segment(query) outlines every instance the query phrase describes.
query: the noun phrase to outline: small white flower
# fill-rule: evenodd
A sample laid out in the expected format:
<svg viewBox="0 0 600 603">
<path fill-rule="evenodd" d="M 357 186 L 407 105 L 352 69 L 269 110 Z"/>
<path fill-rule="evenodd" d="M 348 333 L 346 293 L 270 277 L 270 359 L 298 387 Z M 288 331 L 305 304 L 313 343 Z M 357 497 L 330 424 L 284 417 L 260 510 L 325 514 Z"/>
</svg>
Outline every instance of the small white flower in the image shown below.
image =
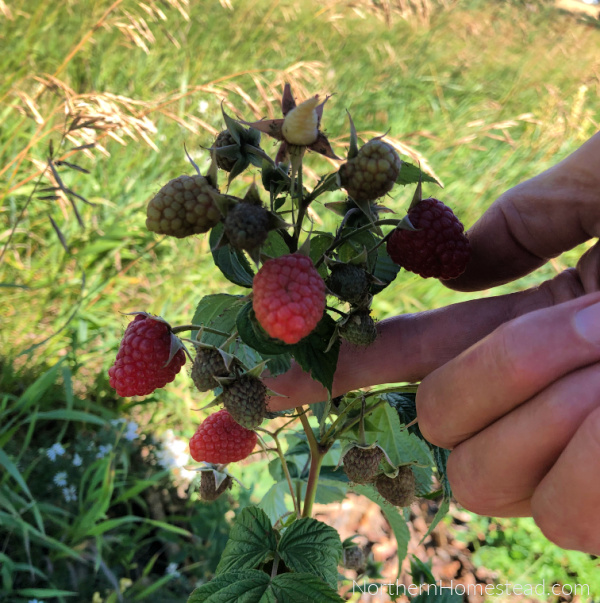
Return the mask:
<svg viewBox="0 0 600 603">
<path fill-rule="evenodd" d="M 57 456 L 63 456 L 65 452 L 65 450 L 60 443 L 56 443 L 46 451 L 46 454 L 51 461 L 55 461 Z"/>
<path fill-rule="evenodd" d="M 180 572 L 178 570 L 177 572 L 178 564 L 174 562 L 170 562 L 172 563 L 169 563 L 165 571 L 165 574 L 169 575 L 180 576 Z"/>
<path fill-rule="evenodd" d="M 108 444 L 106 445 L 100 445 L 96 457 L 98 459 L 102 458 L 112 450 L 112 444 Z"/>
<path fill-rule="evenodd" d="M 134 440 L 138 437 L 137 434 L 138 424 L 132 421 L 128 422 L 126 431 L 124 434 L 124 438 L 129 441 L 133 441 Z"/>
<path fill-rule="evenodd" d="M 33 599 L 31 600 L 29 600 L 28 603 L 44 603 L 44 601 L 43 600 Z"/>
<path fill-rule="evenodd" d="M 73 502 L 77 500 L 77 492 L 75 486 L 71 485 L 71 486 L 65 488 L 64 487 L 62 491 L 66 502 Z"/>
<path fill-rule="evenodd" d="M 124 424 L 125 420 L 124 418 L 118 418 L 110 421 L 111 425 L 115 426 L 113 427 L 119 427 L 123 422 Z"/>
<path fill-rule="evenodd" d="M 53 481 L 56 486 L 63 487 L 67 485 L 67 473 L 64 471 L 58 473 L 54 476 Z"/>
<path fill-rule="evenodd" d="M 207 101 L 203 100 L 201 100 L 198 105 L 198 109 L 200 113 L 206 113 L 209 107 L 209 103 Z"/>
<path fill-rule="evenodd" d="M 81 456 L 77 453 L 76 453 L 73 458 L 73 465 L 76 467 L 78 467 L 82 465 L 82 460 Z"/>
</svg>

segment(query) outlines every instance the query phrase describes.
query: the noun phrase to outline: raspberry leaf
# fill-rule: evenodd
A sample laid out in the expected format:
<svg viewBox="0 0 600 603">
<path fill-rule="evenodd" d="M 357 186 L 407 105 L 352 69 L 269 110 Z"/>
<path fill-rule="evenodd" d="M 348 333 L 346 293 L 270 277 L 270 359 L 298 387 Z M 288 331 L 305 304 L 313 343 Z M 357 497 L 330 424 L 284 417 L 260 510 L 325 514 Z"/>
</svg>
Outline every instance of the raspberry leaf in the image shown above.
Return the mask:
<svg viewBox="0 0 600 603">
<path fill-rule="evenodd" d="M 198 304 L 194 313 L 193 322 L 194 325 L 203 325 L 229 334 L 235 326 L 238 313 L 245 303 L 243 296 L 237 296 L 226 294 L 214 294 L 203 297 Z M 218 346 L 224 342 L 226 338 L 225 336 L 203 331 L 200 340 L 203 344 Z M 191 338 L 196 339 L 198 331 L 192 331 Z"/>
<path fill-rule="evenodd" d="M 223 225 L 221 222 L 211 230 L 209 242 L 215 264 L 229 281 L 240 286 L 251 288 L 254 274 L 251 266 L 243 252 L 226 246 L 215 249 L 223 233 Z"/>
<path fill-rule="evenodd" d="M 379 505 L 382 511 L 391 527 L 397 542 L 397 552 L 396 554 L 398 559 L 404 559 L 408 549 L 408 543 L 410 539 L 410 533 L 403 515 L 402 511 L 385 501 L 372 487 L 363 485 L 356 485 L 352 487 L 352 491 L 361 494 Z M 399 563 L 398 576 L 399 576 L 403 565 Z"/>
<path fill-rule="evenodd" d="M 342 545 L 338 532 L 333 528 L 321 522 L 311 518 L 302 518 L 293 523 L 284 533 L 279 544 L 278 551 L 282 559 L 289 568 L 296 572 L 306 572 L 318 576 L 334 588 L 337 586 L 337 567 L 342 555 Z"/>
<path fill-rule="evenodd" d="M 336 369 L 340 346 L 339 339 L 335 340 L 331 346 L 329 346 L 332 336 L 335 330 L 335 322 L 328 314 L 324 314 L 317 326 L 308 336 L 292 347 L 292 355 L 301 367 L 325 387 L 331 395 L 334 375 Z"/>
<path fill-rule="evenodd" d="M 382 245 L 377 248 L 377 257 L 374 270 L 373 275 L 379 282 L 373 282 L 370 288 L 371 294 L 375 295 L 387 287 L 390 283 L 394 281 L 400 270 L 400 266 L 393 262 L 388 253 L 385 246 Z"/>
<path fill-rule="evenodd" d="M 230 536 L 216 571 L 217 576 L 222 575 L 235 570 L 256 568 L 268 559 L 273 557 L 277 546 L 276 536 L 268 516 L 259 508 L 250 506 L 242 510 L 230 532 Z"/>
<path fill-rule="evenodd" d="M 396 184 L 405 185 L 418 183 L 420 178 L 424 182 L 428 182 L 436 184 L 441 187 L 443 187 L 442 183 L 432 176 L 422 171 L 419 166 L 403 161 L 397 180 L 396 178 Z"/>
</svg>

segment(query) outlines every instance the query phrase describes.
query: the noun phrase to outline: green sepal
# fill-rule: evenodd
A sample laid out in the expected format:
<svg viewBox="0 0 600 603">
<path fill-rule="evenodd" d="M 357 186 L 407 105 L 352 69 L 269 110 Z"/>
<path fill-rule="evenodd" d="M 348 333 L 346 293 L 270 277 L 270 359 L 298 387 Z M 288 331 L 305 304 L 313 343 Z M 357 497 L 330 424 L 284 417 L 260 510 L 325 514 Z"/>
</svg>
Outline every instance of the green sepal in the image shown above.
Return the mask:
<svg viewBox="0 0 600 603">
<path fill-rule="evenodd" d="M 358 138 L 356 129 L 350 114 L 347 110 L 350 127 L 350 142 L 347 157 L 348 161 L 352 159 L 358 154 Z"/>
</svg>

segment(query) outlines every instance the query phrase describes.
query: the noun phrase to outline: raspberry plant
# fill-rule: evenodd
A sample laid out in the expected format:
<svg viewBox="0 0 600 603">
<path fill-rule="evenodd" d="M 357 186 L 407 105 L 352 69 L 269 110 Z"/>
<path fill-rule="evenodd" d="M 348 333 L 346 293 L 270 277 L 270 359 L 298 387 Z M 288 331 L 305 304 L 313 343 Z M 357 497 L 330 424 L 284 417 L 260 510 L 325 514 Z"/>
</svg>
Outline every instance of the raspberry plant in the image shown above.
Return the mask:
<svg viewBox="0 0 600 603">
<path fill-rule="evenodd" d="M 281 102 L 283 118 L 249 122 L 234 119 L 223 111 L 225 127 L 210 147 L 212 163 L 204 176 L 189 156 L 197 174 L 174 177 L 148 204 L 146 225 L 150 230 L 180 238 L 208 231 L 213 263 L 229 281 L 240 287 L 240 294 L 221 293 L 202 297 L 190 324 L 172 327 L 162 319 L 139 313 L 128 328 L 110 378 L 120 395 L 143 395 L 170 382 L 194 347 L 196 353 L 190 376 L 201 392 L 214 390 L 213 406 L 225 406 L 202 421 L 190 442 L 191 456 L 201 464 L 200 496 L 211 501 L 234 484 L 226 464 L 241 461 L 256 451 L 259 459 L 268 460 L 274 483 L 259 505 L 245 508 L 233 528 L 214 580 L 191 593 L 190 602 L 238 599 L 292 601 L 337 601 L 338 564 L 360 569 L 368 564 L 348 561 L 350 544 L 342 542 L 334 529 L 311 517 L 314 502 L 341 501 L 349 490 L 378 501 L 396 536 L 400 558 L 405 555 L 409 535 L 402 509 L 419 496 L 443 498 L 430 531 L 447 511 L 451 493 L 445 473 L 448 452 L 424 441 L 416 423 L 414 386 L 351 392 L 332 400 L 332 386 L 341 345 L 365 347 L 377 340 L 377 329 L 372 313 L 372 298 L 395 281 L 402 266 L 425 277 L 456 278 L 465 268 L 470 249 L 461 224 L 449 208 L 436 199 L 422 200 L 422 182 L 437 182 L 417 167 L 401 160 L 394 148 L 378 136 L 359 148 L 357 132 L 350 117 L 350 147 L 338 170 L 323 176 L 311 191 L 303 183 L 303 160 L 307 149 L 339 161 L 320 125 L 325 103 L 316 96 L 297 105 L 287 84 Z M 308 407 L 271 413 L 267 402 L 273 394 L 261 379 L 286 373 L 295 361 L 330 393 L 328 399 Z M 346 199 L 324 204 L 341 218 L 335 232 L 318 231 L 311 222 L 309 208 L 339 190 L 345 191 Z M 407 217 L 385 218 L 384 196 L 396 185 L 417 184 Z M 260 171 L 261 192 L 254 181 L 242 199 L 227 193 L 230 183 L 252 165 Z M 262 133 L 281 141 L 273 159 L 260 146 Z M 219 168 L 228 173 L 226 187 L 219 186 Z M 142 324 L 155 335 L 134 336 Z M 438 490 L 433 487 L 433 472 L 437 472 Z M 191 330 L 188 340 L 177 335 Z"/>
</svg>

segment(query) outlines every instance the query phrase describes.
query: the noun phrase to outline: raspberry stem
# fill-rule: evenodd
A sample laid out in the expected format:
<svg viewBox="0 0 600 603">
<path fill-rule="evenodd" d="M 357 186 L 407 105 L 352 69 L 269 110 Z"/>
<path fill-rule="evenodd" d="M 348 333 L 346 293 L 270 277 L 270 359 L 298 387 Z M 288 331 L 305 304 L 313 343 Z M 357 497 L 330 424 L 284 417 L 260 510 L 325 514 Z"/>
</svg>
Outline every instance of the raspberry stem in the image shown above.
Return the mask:
<svg viewBox="0 0 600 603">
<path fill-rule="evenodd" d="M 325 455 L 329 449 L 331 445 L 324 445 L 317 442 L 314 433 L 303 408 L 297 407 L 304 430 L 306 434 L 311 454 L 310 463 L 310 467 L 305 496 L 302 517 L 310 517 L 312 513 L 312 508 L 315 500 L 321 466 Z"/>
<path fill-rule="evenodd" d="M 262 428 L 257 428 L 256 431 L 260 431 L 269 435 L 273 440 L 275 444 L 277 453 L 280 459 L 285 476 L 287 481 L 294 507 L 297 516 L 300 516 L 300 500 L 296 498 L 288 466 L 286 461 L 276 432 L 271 432 Z"/>
<path fill-rule="evenodd" d="M 187 325 L 184 325 L 171 328 L 171 332 L 174 334 L 177 334 L 181 332 L 192 330 L 202 330 L 205 332 L 217 335 L 228 337 L 230 336 L 230 334 L 213 328 L 207 327 L 203 325 L 198 325 L 191 324 Z"/>
</svg>

